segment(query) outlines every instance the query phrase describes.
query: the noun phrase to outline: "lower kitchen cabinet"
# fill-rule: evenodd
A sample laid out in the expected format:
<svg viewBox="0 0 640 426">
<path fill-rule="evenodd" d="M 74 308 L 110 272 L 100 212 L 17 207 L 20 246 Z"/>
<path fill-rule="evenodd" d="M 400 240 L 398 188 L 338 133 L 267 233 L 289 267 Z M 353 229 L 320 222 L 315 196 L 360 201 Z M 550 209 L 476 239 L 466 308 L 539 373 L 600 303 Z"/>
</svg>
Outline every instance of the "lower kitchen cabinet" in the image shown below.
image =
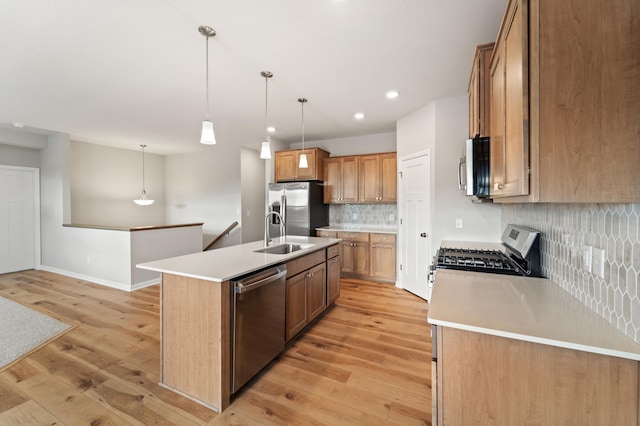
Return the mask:
<svg viewBox="0 0 640 426">
<path fill-rule="evenodd" d="M 369 276 L 369 233 L 357 232 L 353 233 L 349 232 L 338 232 L 338 238 L 342 238 L 341 247 L 341 270 L 343 275 L 347 275 L 365 277 Z"/>
<path fill-rule="evenodd" d="M 396 275 L 396 239 L 394 234 L 380 234 L 372 233 L 370 234 L 371 256 L 371 269 L 370 274 L 372 278 L 388 281 L 395 281 Z"/>
<path fill-rule="evenodd" d="M 433 425 L 470 425 L 483 424 L 516 425 L 530 424 L 545 425 L 638 425 L 639 385 L 639 363 L 633 360 L 467 331 L 448 327 L 438 326 L 437 331 L 437 380 L 433 395 L 437 398 L 437 419 Z"/>
<path fill-rule="evenodd" d="M 337 298 L 336 289 L 339 295 L 339 276 L 336 284 L 335 279 L 335 271 L 330 278 L 327 271 L 331 269 L 335 260 L 339 263 L 340 257 L 337 253 L 337 244 L 328 248 L 326 252 L 323 250 L 294 260 L 287 263 L 287 278 L 285 286 L 285 338 L 288 342 L 323 312 L 326 310 L 327 306 Z M 327 261 L 327 253 L 333 253 L 333 257 Z M 331 299 L 327 296 L 330 291 L 332 295 Z"/>
<path fill-rule="evenodd" d="M 328 248 L 327 253 L 327 306 L 334 302 L 340 296 L 340 279 L 341 271 L 339 251 L 339 246 L 337 243 L 336 245 Z"/>
</svg>

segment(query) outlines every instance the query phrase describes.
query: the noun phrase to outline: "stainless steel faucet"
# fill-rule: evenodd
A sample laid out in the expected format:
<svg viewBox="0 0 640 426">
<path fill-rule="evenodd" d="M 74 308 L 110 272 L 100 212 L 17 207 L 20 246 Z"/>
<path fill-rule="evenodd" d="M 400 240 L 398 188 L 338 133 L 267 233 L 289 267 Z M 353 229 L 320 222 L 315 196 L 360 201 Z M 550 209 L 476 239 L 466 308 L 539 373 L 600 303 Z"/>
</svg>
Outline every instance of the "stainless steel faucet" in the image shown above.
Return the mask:
<svg viewBox="0 0 640 426">
<path fill-rule="evenodd" d="M 264 247 L 268 247 L 271 240 L 269 233 L 269 216 L 274 215 L 278 218 L 280 225 L 280 232 L 281 236 L 285 237 L 285 226 L 284 221 L 282 217 L 279 212 L 273 211 L 269 211 L 265 217 L 264 240 Z"/>
</svg>

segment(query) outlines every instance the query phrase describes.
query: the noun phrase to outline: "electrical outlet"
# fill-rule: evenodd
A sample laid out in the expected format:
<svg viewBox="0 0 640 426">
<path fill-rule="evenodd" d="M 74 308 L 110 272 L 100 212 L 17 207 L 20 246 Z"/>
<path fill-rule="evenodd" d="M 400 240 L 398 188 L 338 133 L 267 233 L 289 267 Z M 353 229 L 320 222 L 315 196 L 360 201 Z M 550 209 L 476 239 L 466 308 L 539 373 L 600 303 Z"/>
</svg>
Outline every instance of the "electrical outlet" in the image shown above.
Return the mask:
<svg viewBox="0 0 640 426">
<path fill-rule="evenodd" d="M 604 265 L 605 253 L 603 249 L 593 248 L 592 255 L 592 273 L 601 278 L 604 278 Z"/>
<path fill-rule="evenodd" d="M 462 228 L 463 226 L 463 222 L 462 218 L 456 218 L 455 221 L 455 227 L 458 228 Z"/>
<path fill-rule="evenodd" d="M 590 273 L 592 272 L 592 256 L 593 248 L 592 246 L 584 245 L 582 248 L 583 266 L 583 270 L 584 270 Z"/>
</svg>

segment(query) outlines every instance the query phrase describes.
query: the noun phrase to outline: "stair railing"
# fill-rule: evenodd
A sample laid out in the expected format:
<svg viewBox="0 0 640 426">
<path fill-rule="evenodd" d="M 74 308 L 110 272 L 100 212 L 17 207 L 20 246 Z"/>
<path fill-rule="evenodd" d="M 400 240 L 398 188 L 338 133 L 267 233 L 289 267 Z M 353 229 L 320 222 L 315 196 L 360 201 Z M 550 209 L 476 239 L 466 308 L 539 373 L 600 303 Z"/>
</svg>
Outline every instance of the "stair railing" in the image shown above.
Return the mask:
<svg viewBox="0 0 640 426">
<path fill-rule="evenodd" d="M 225 237 L 225 236 L 230 234 L 231 230 L 233 230 L 238 224 L 237 220 L 230 225 L 220 234 L 208 245 L 203 249 L 203 251 L 207 251 L 209 250 Z"/>
</svg>

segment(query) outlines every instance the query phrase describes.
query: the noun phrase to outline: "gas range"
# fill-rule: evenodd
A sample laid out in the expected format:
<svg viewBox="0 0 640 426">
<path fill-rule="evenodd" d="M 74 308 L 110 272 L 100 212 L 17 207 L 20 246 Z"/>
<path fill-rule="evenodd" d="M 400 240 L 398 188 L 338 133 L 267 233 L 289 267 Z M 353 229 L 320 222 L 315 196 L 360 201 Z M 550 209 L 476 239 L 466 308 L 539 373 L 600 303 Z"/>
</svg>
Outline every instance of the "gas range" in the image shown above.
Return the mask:
<svg viewBox="0 0 640 426">
<path fill-rule="evenodd" d="M 448 247 L 441 247 L 436 251 L 429 275 L 429 286 L 432 287 L 436 269 L 448 269 L 533 277 L 541 277 L 540 244 L 540 232 L 526 227 L 509 224 L 501 236 L 502 250 L 490 250 Z"/>
</svg>

